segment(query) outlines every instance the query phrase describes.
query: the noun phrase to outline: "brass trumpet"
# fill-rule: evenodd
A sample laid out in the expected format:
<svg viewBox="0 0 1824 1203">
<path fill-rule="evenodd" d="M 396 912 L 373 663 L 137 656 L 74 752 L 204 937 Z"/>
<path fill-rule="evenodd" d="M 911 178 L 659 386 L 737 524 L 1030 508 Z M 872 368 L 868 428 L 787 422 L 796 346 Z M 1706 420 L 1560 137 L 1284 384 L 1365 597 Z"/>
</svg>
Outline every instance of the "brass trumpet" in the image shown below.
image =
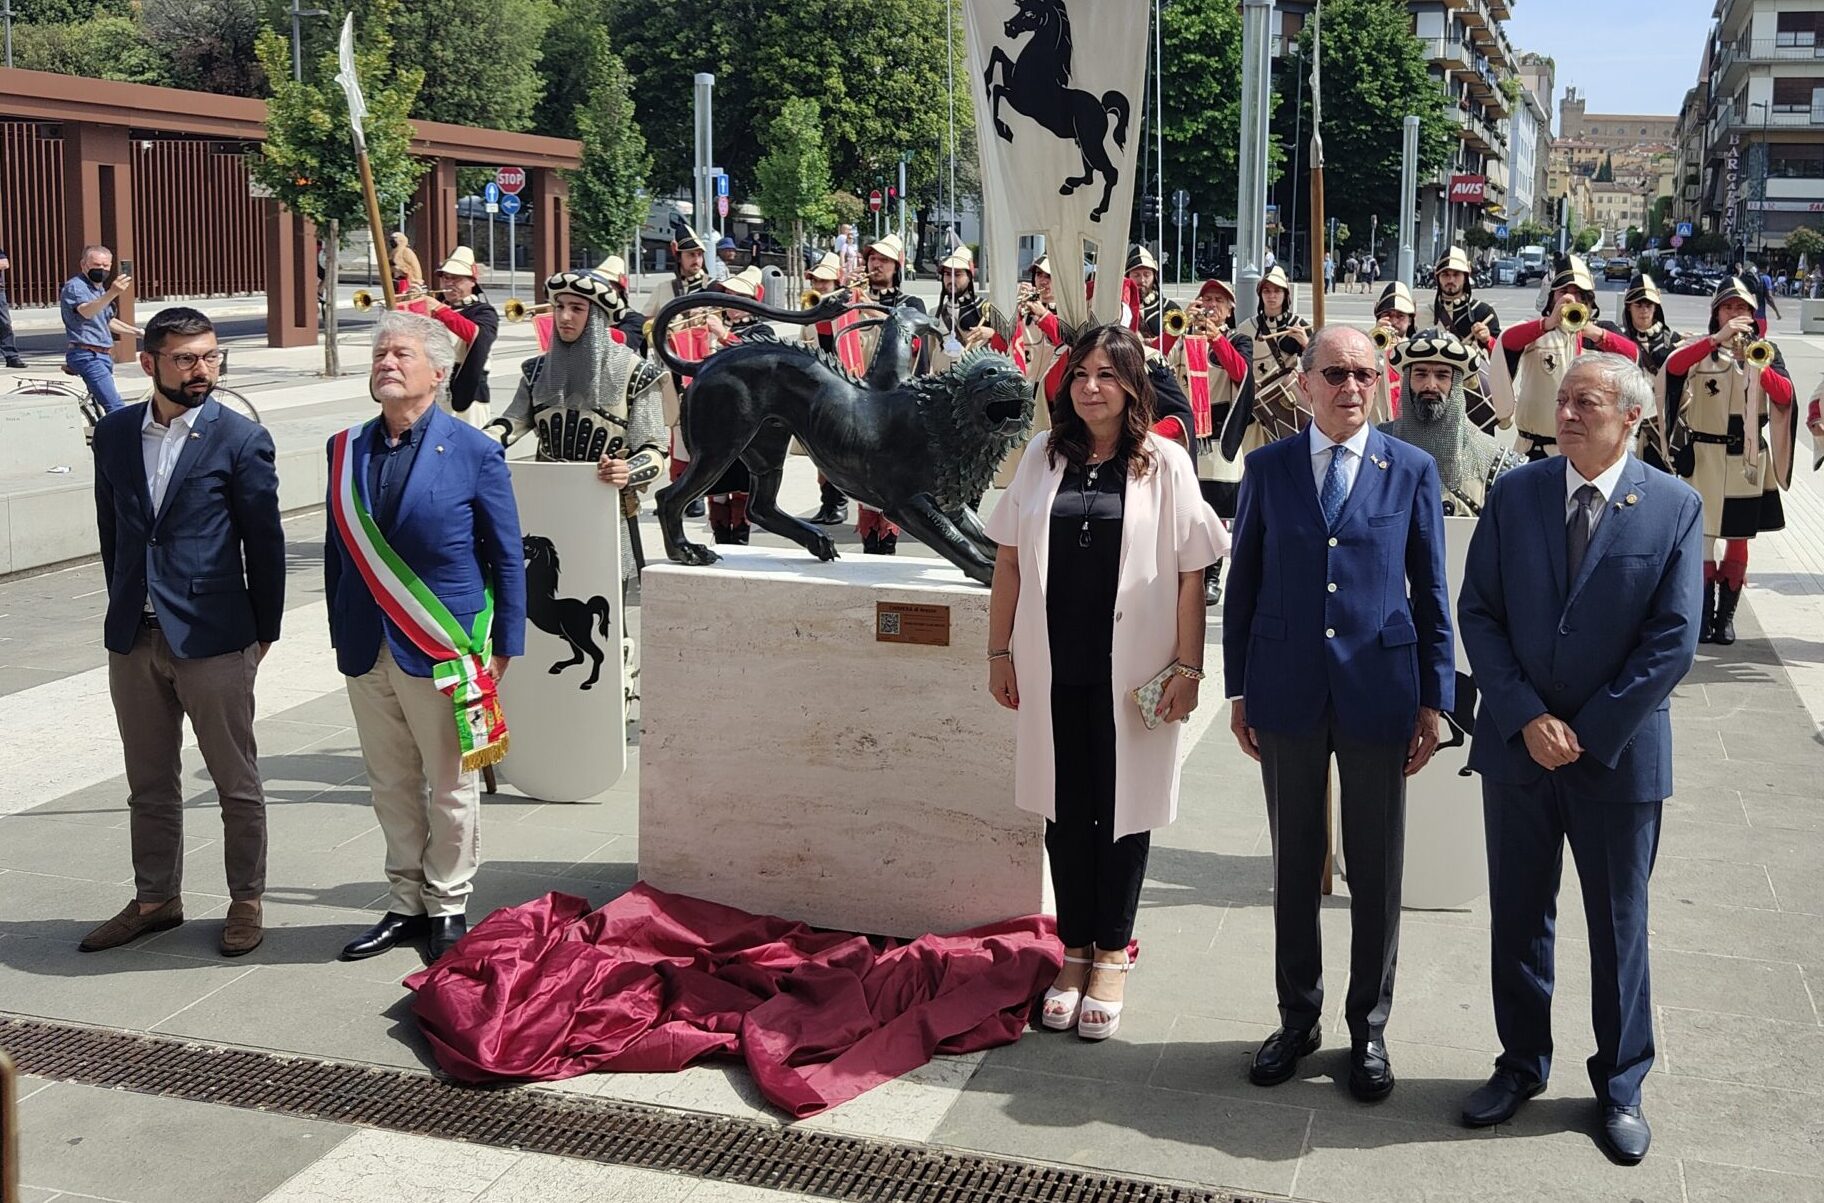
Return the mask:
<svg viewBox="0 0 1824 1203">
<path fill-rule="evenodd" d="M 1748 366 L 1755 368 L 1764 368 L 1774 361 L 1774 347 L 1768 340 L 1758 339 L 1741 346 L 1742 339 L 1737 339 L 1737 357 Z"/>
<path fill-rule="evenodd" d="M 529 306 L 521 298 L 511 297 L 502 304 L 502 315 L 508 323 L 524 322 L 534 315 L 551 311 L 554 305 L 550 302 Z"/>
<path fill-rule="evenodd" d="M 1560 314 L 1560 325 L 1566 332 L 1574 334 L 1579 332 L 1590 323 L 1590 313 L 1589 308 L 1578 302 L 1573 301 L 1565 303 Z"/>
<path fill-rule="evenodd" d="M 1376 348 L 1383 353 L 1387 352 L 1400 341 L 1399 335 L 1390 328 L 1383 325 L 1376 325 L 1370 332 L 1370 337 Z"/>
<path fill-rule="evenodd" d="M 799 308 L 808 310 L 814 308 L 820 304 L 825 295 L 807 287 L 801 292 Z"/>
<path fill-rule="evenodd" d="M 1188 313 L 1181 309 L 1174 309 L 1166 312 L 1162 320 L 1162 329 L 1165 334 L 1175 338 L 1182 338 L 1186 333 L 1190 324 L 1190 318 Z"/>
<path fill-rule="evenodd" d="M 366 312 L 383 303 L 381 297 L 366 289 L 359 289 L 352 295 L 351 302 L 356 311 Z M 443 298 L 449 290 L 445 289 L 431 290 L 413 288 L 402 294 L 396 294 L 396 304 L 403 304 L 429 297 Z"/>
</svg>

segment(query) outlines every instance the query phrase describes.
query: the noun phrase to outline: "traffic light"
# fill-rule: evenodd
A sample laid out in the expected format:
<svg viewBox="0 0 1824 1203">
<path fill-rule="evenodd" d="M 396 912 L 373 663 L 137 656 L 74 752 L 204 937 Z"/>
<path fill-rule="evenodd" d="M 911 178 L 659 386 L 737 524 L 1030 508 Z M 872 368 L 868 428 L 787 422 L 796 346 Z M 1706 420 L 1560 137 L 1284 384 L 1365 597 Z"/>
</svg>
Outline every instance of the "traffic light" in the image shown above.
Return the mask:
<svg viewBox="0 0 1824 1203">
<path fill-rule="evenodd" d="M 1142 220 L 1147 223 L 1152 223 L 1157 221 L 1160 213 L 1159 198 L 1152 194 L 1148 193 L 1142 195 Z"/>
</svg>

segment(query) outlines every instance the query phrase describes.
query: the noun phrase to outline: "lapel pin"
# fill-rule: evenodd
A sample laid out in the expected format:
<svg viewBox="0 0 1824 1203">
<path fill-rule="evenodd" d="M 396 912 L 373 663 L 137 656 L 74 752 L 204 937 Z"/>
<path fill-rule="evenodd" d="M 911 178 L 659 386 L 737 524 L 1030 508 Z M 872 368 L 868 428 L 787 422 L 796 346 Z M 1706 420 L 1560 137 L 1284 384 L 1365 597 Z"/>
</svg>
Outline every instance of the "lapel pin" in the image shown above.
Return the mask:
<svg viewBox="0 0 1824 1203">
<path fill-rule="evenodd" d="M 443 453 L 445 449 L 443 445 L 437 445 L 434 450 L 438 453 Z"/>
<path fill-rule="evenodd" d="M 199 432 L 191 432 L 188 437 L 193 440 L 202 438 Z"/>
<path fill-rule="evenodd" d="M 1638 498 L 1637 494 L 1631 492 L 1625 496 L 1625 504 L 1630 506 L 1634 505 L 1638 502 Z"/>
</svg>

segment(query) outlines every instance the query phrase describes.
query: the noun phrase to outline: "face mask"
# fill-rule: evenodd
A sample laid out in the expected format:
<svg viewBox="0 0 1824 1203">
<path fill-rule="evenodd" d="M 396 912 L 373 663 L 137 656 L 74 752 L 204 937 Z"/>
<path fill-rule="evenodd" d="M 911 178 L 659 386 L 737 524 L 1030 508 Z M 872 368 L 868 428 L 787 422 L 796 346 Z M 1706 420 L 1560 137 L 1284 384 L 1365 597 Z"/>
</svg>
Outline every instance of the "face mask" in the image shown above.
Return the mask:
<svg viewBox="0 0 1824 1203">
<path fill-rule="evenodd" d="M 87 279 L 94 284 L 99 285 L 103 283 L 106 279 L 108 274 L 108 269 L 102 268 L 92 268 L 87 270 L 85 274 Z"/>
</svg>

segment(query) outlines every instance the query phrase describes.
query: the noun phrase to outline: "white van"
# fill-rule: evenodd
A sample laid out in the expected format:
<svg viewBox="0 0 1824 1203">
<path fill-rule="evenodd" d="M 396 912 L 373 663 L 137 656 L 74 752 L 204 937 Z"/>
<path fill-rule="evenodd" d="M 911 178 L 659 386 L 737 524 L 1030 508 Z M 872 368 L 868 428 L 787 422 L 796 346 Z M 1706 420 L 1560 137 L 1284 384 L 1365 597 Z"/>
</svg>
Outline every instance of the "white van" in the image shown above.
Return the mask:
<svg viewBox="0 0 1824 1203">
<path fill-rule="evenodd" d="M 1538 245 L 1523 246 L 1518 253 L 1520 267 L 1515 283 L 1522 286 L 1535 280 L 1543 280 L 1548 274 L 1548 262 L 1545 247 Z"/>
</svg>

